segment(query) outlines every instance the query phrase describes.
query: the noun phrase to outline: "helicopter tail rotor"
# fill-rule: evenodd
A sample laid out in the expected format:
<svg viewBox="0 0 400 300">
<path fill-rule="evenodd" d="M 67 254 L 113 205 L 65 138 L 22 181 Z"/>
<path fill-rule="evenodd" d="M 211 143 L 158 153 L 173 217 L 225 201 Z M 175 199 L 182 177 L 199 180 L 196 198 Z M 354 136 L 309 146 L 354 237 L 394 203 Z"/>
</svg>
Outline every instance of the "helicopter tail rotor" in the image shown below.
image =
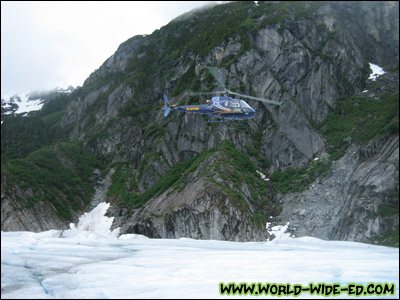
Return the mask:
<svg viewBox="0 0 400 300">
<path fill-rule="evenodd" d="M 171 111 L 170 106 L 168 99 L 166 95 L 163 95 L 164 101 L 165 106 L 163 108 L 165 112 L 164 113 L 164 117 L 167 117 L 170 111 Z"/>
</svg>

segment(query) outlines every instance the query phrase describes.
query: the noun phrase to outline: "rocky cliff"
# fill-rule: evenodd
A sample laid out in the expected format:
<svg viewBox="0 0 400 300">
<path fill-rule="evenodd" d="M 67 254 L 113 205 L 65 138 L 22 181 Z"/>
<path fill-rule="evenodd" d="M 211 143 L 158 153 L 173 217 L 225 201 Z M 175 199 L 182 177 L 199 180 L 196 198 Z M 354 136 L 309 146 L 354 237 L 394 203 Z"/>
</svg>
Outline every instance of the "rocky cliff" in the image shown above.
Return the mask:
<svg viewBox="0 0 400 300">
<path fill-rule="evenodd" d="M 395 194 L 398 193 L 398 157 L 399 153 L 398 136 L 383 138 L 373 142 L 364 147 L 354 146 L 350 147 L 347 153 L 333 164 L 332 169 L 327 176 L 315 182 L 304 192 L 291 194 L 281 198 L 283 209 L 280 215 L 271 224 L 279 224 L 290 223 L 289 230 L 294 236 L 313 236 L 329 240 L 346 240 L 366 242 L 373 242 L 377 240 L 390 243 L 390 239 L 395 237 L 398 224 L 398 216 L 396 212 L 398 205 Z"/>
<path fill-rule="evenodd" d="M 266 182 L 261 180 L 252 162 L 229 143 L 225 141 L 219 147 L 189 161 L 190 163 L 184 167 L 182 173 L 173 171 L 179 174 L 166 189 L 146 203 L 143 209 L 134 210 L 132 214 L 128 214 L 125 207 L 115 207 L 111 210 L 110 215 L 117 216 L 112 226 L 120 227 L 123 232 L 144 234 L 153 237 L 171 238 L 190 237 L 200 239 L 210 239 L 244 241 L 253 240 L 263 240 L 269 237 L 265 230 L 266 216 L 270 214 L 275 214 L 279 210 L 267 196 L 271 192 Z"/>
<path fill-rule="evenodd" d="M 361 97 L 367 85 L 376 90 L 380 82 L 368 82 L 369 62 L 380 64 L 389 70 L 398 86 L 398 2 L 259 2 L 238 2 L 213 6 L 176 19 L 149 36 L 137 36 L 128 40 L 73 93 L 59 120 L 59 124 L 71 141 L 77 141 L 106 164 L 105 170 L 115 170 L 106 200 L 113 203 L 114 226 L 121 226 L 121 232 L 141 233 L 154 237 L 182 237 L 234 240 L 261 240 L 269 237 L 264 228 L 266 219 L 271 217 L 276 222 L 291 221 L 291 229 L 295 235 L 310 235 L 330 239 L 346 239 L 374 242 L 385 232 L 398 231 L 398 168 L 393 167 L 398 159 L 395 148 L 398 143 L 398 113 L 397 124 L 366 138 L 356 138 L 351 129 L 337 142 L 331 138 L 331 116 L 344 117 L 346 99 L 357 95 Z M 206 98 L 189 96 L 190 92 L 220 90 L 219 84 L 207 70 L 207 66 L 216 66 L 221 70 L 222 78 L 230 89 L 246 94 L 273 99 L 282 103 L 280 107 L 249 101 L 258 113 L 245 128 L 231 129 L 206 122 L 205 118 L 197 115 L 171 113 L 167 119 L 163 118 L 161 94 L 168 94 L 172 104 L 192 104 L 204 102 Z M 393 82 L 376 94 L 377 102 L 386 93 L 399 94 Z M 294 174 L 298 177 L 283 191 L 284 182 Z M 385 111 L 386 124 L 396 123 L 396 115 L 387 116 Z M 269 182 L 261 180 L 257 171 L 272 176 Z M 252 166 L 239 176 L 242 171 L 240 161 Z M 388 216 L 382 216 L 382 209 L 392 208 Z"/>
</svg>

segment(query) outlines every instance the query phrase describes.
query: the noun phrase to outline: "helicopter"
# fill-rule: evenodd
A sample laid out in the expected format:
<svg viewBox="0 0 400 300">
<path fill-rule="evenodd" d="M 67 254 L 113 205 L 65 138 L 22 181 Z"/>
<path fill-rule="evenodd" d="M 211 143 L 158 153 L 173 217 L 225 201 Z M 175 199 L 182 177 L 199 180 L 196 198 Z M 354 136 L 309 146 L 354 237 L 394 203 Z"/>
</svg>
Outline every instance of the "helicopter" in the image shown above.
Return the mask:
<svg viewBox="0 0 400 300">
<path fill-rule="evenodd" d="M 181 111 L 189 113 L 208 114 L 208 122 L 217 122 L 221 123 L 226 122 L 234 122 L 242 120 L 247 120 L 253 118 L 256 112 L 246 101 L 228 96 L 229 95 L 236 95 L 245 98 L 263 102 L 269 104 L 279 105 L 282 103 L 267 99 L 241 94 L 227 89 L 217 68 L 208 67 L 211 73 L 218 82 L 219 82 L 223 89 L 223 91 L 209 92 L 202 92 L 192 93 L 189 95 L 208 95 L 225 94 L 222 96 L 213 96 L 206 104 L 194 105 L 186 105 L 180 106 L 174 105 L 170 105 L 167 96 L 163 94 L 164 102 L 164 117 L 167 117 L 171 111 Z"/>
</svg>

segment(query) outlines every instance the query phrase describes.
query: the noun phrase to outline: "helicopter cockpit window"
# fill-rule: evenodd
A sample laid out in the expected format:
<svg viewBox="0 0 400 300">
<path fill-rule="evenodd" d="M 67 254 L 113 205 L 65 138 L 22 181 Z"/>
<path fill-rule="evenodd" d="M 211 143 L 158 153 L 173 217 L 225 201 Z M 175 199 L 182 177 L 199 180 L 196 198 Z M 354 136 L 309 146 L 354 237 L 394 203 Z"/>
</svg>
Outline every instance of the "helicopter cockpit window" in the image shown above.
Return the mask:
<svg viewBox="0 0 400 300">
<path fill-rule="evenodd" d="M 230 101 L 226 100 L 223 100 L 219 101 L 219 104 L 224 107 L 226 108 L 230 108 Z"/>
<path fill-rule="evenodd" d="M 231 110 L 234 111 L 240 111 L 240 106 L 239 101 L 231 101 Z"/>
<path fill-rule="evenodd" d="M 240 101 L 242 109 L 243 112 L 247 115 L 251 112 L 253 111 L 254 113 L 254 111 L 245 101 L 241 100 Z"/>
<path fill-rule="evenodd" d="M 220 104 L 220 105 L 233 111 L 239 111 L 241 110 L 241 106 L 239 101 L 234 101 L 236 100 L 231 101 L 227 100 L 223 100 L 219 102 Z"/>
<path fill-rule="evenodd" d="M 251 108 L 245 101 L 241 100 L 240 101 L 242 108 L 246 108 L 251 109 Z"/>
</svg>

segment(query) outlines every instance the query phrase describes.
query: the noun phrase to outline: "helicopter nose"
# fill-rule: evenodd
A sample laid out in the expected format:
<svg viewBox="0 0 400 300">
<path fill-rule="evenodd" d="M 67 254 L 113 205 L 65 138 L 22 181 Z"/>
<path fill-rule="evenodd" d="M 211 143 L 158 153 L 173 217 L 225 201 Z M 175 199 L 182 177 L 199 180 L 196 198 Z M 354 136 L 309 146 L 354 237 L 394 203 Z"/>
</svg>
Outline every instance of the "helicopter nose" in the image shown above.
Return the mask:
<svg viewBox="0 0 400 300">
<path fill-rule="evenodd" d="M 255 110 L 252 108 L 249 109 L 250 111 L 248 115 L 250 118 L 254 117 L 255 113 Z"/>
<path fill-rule="evenodd" d="M 251 108 L 245 108 L 247 109 L 243 109 L 243 111 L 247 117 L 251 117 L 254 116 L 255 112 L 255 110 Z"/>
</svg>

